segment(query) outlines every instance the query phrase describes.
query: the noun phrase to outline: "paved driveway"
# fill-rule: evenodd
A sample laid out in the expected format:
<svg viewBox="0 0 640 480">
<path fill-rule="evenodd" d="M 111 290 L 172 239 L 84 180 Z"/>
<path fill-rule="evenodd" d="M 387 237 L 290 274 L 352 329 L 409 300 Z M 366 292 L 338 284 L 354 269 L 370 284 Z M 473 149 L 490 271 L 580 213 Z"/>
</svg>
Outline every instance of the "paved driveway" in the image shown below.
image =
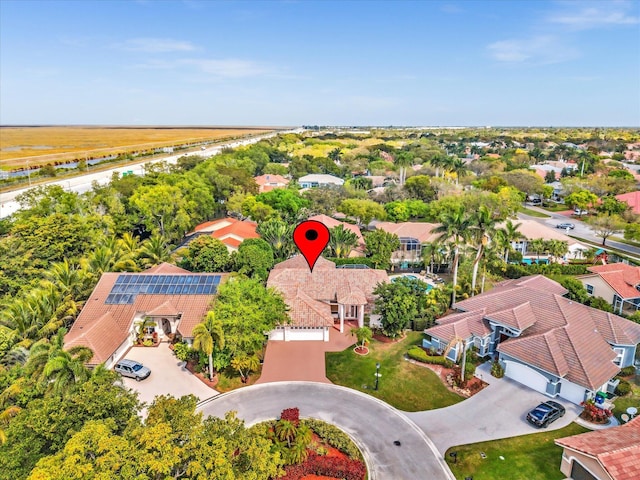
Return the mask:
<svg viewBox="0 0 640 480">
<path fill-rule="evenodd" d="M 479 393 L 464 401 L 449 407 L 429 411 L 404 413 L 412 420 L 427 434 L 442 455 L 452 446 L 467 444 L 534 433 L 540 431 L 526 421 L 526 413 L 540 403 L 550 398 L 508 378 L 496 379 L 489 374 L 490 365 L 487 361 L 477 371 L 482 379 L 491 383 Z M 553 430 L 566 426 L 576 419 L 582 408 L 558 397 L 555 401 L 564 405 L 567 410 L 565 416 L 552 423 L 546 430 Z"/>
<path fill-rule="evenodd" d="M 147 379 L 138 382 L 134 379 L 122 377 L 124 385 L 138 392 L 140 400 L 149 403 L 158 395 L 169 394 L 177 397 L 189 394 L 193 394 L 201 400 L 211 397 L 219 393 L 207 386 L 184 368 L 184 363 L 176 358 L 165 342 L 156 347 L 135 347 L 130 349 L 125 358 L 138 361 L 151 369 L 152 373 Z"/>
<path fill-rule="evenodd" d="M 335 385 L 309 382 L 278 382 L 251 386 L 223 394 L 201 403 L 198 408 L 204 415 L 222 417 L 227 411 L 234 410 L 249 425 L 278 417 L 284 408 L 298 407 L 302 417 L 313 417 L 335 425 L 350 435 L 362 451 L 369 470 L 369 480 L 404 480 L 427 479 L 434 480 L 455 479 L 427 436 L 403 414 L 389 405 L 363 393 Z M 398 439 L 402 444 L 398 447 L 392 443 Z"/>
</svg>

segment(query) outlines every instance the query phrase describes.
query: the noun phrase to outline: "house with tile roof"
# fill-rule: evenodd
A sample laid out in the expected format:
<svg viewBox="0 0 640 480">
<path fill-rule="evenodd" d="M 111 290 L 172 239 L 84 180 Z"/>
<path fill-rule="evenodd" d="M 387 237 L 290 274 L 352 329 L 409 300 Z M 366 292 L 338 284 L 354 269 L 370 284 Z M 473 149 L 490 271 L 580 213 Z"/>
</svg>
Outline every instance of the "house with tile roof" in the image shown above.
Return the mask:
<svg viewBox="0 0 640 480">
<path fill-rule="evenodd" d="M 318 221 L 330 229 L 334 228 L 341 225 L 345 230 L 349 230 L 357 236 L 358 240 L 357 246 L 353 249 L 349 255 L 349 257 L 360 257 L 364 256 L 365 246 L 366 246 L 360 228 L 356 225 L 345 222 L 342 222 L 326 215 L 320 214 L 322 215 L 316 215 L 308 218 L 308 220 Z"/>
<path fill-rule="evenodd" d="M 618 195 L 614 197 L 620 201 L 627 203 L 630 207 L 633 213 L 640 215 L 640 189 L 635 191 Z"/>
<path fill-rule="evenodd" d="M 374 290 L 378 284 L 388 282 L 387 271 L 366 268 L 362 269 L 344 268 L 337 268 L 333 262 L 319 256 L 312 273 L 304 257 L 299 255 L 273 266 L 266 285 L 281 292 L 289 308 L 288 312 L 292 323 L 279 326 L 269 333 L 270 340 L 329 340 L 330 331 L 335 328 L 343 333 L 345 322 L 351 321 L 360 327 L 364 326 L 364 316 L 371 313 L 375 300 Z"/>
<path fill-rule="evenodd" d="M 189 342 L 193 339 L 193 328 L 202 321 L 209 309 L 220 283 L 226 279 L 227 274 L 193 273 L 173 265 L 164 263 L 145 271 L 135 273 L 123 272 L 119 273 L 109 272 L 103 274 L 64 340 L 65 347 L 82 346 L 91 348 L 94 354 L 88 365 L 97 365 L 103 363 L 109 369 L 122 358 L 137 339 L 141 323 L 147 319 L 150 324 L 145 327 L 145 336 L 156 336 L 160 341 L 178 336 Z"/>
<path fill-rule="evenodd" d="M 640 341 L 640 325 L 613 314 L 592 308 L 565 298 L 567 290 L 559 284 L 541 275 L 535 275 L 498 283 L 493 290 L 456 303 L 455 308 L 458 312 L 437 320 L 437 325 L 425 330 L 426 337 L 423 341 L 423 347 L 443 352 L 453 341 L 464 340 L 452 348 L 448 355 L 454 361 L 462 349 L 474 347 L 481 357 L 496 356 L 504 368 L 506 376 L 551 397 L 560 397 L 577 404 L 601 391 L 613 392 L 618 383 L 613 379 L 622 368 L 633 364 L 637 345 Z"/>
<path fill-rule="evenodd" d="M 411 263 L 422 262 L 422 249 L 423 245 L 433 242 L 438 238 L 439 234 L 432 232 L 437 226 L 437 224 L 422 222 L 403 222 L 399 223 L 385 222 L 375 222 L 375 228 L 383 230 L 389 233 L 395 234 L 399 237 L 401 245 L 400 249 L 392 253 L 391 262 L 396 265 L 401 265 Z"/>
<path fill-rule="evenodd" d="M 205 222 L 195 227 L 194 231 L 186 235 L 185 245 L 198 236 L 203 235 L 209 235 L 214 238 L 218 239 L 224 243 L 230 253 L 237 251 L 238 247 L 244 240 L 254 238 L 261 238 L 257 231 L 257 223 L 246 220 L 240 220 L 229 217 L 221 219 Z"/>
<path fill-rule="evenodd" d="M 584 244 L 565 234 L 563 230 L 547 226 L 534 220 L 522 219 L 519 218 L 514 224 L 520 224 L 517 231 L 523 236 L 515 241 L 511 242 L 511 247 L 516 251 L 521 253 L 525 259 L 528 258 L 531 260 L 538 259 L 538 254 L 531 249 L 531 242 L 536 239 L 549 240 L 557 240 L 566 242 L 568 247 L 568 253 L 561 259 L 564 263 L 570 259 L 584 259 L 589 247 Z M 548 259 L 548 255 L 541 254 L 540 259 Z M 505 224 L 499 224 L 498 227 L 502 228 Z"/>
<path fill-rule="evenodd" d="M 264 174 L 253 178 L 258 185 L 259 189 L 259 193 L 267 192 L 277 188 L 284 188 L 289 184 L 289 180 L 284 177 L 280 175 L 272 174 Z"/>
<path fill-rule="evenodd" d="M 637 417 L 627 423 L 613 428 L 601 429 L 572 436 L 555 439 L 555 443 L 563 448 L 560 470 L 567 478 L 591 480 L 637 480 L 640 476 L 640 418 Z"/>
<path fill-rule="evenodd" d="M 582 282 L 590 296 L 600 297 L 606 300 L 613 308 L 615 313 L 622 314 L 632 314 L 640 309 L 640 266 L 633 266 L 622 263 L 615 263 L 611 264 L 588 267 L 589 274 L 579 276 L 578 279 Z"/>
<path fill-rule="evenodd" d="M 300 177 L 298 181 L 301 188 L 311 188 L 331 186 L 341 186 L 344 184 L 344 180 L 340 178 L 333 175 L 327 174 L 311 174 Z"/>
</svg>

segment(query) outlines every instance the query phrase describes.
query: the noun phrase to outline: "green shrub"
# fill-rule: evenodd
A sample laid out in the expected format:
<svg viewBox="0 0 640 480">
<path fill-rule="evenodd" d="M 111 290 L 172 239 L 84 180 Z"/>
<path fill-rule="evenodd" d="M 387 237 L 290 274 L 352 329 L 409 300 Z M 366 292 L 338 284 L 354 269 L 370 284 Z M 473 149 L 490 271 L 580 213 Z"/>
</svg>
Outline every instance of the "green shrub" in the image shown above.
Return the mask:
<svg viewBox="0 0 640 480">
<path fill-rule="evenodd" d="M 623 379 L 620 379 L 620 381 L 618 385 L 615 390 L 615 394 L 619 396 L 624 396 L 630 393 L 631 391 L 631 384 L 627 381 Z"/>
<path fill-rule="evenodd" d="M 427 319 L 417 319 L 413 321 L 413 330 L 416 331 L 423 331 L 427 328 L 428 324 L 429 323 Z"/>
<path fill-rule="evenodd" d="M 149 347 L 153 345 L 153 340 L 149 339 L 147 339 L 143 341 L 143 346 L 148 347 Z"/>
<path fill-rule="evenodd" d="M 348 265 L 359 264 L 366 265 L 371 268 L 374 268 L 374 264 L 370 258 L 360 257 L 355 257 L 351 258 L 327 258 L 336 264 L 336 266 L 344 265 Z"/>
<path fill-rule="evenodd" d="M 505 373 L 504 369 L 501 364 L 497 361 L 494 361 L 491 367 L 491 375 L 495 377 L 496 378 L 503 378 Z"/>
<path fill-rule="evenodd" d="M 174 352 L 177 358 L 182 361 L 186 361 L 188 359 L 192 349 L 190 348 L 188 344 L 182 342 L 174 345 Z"/>
<path fill-rule="evenodd" d="M 360 451 L 348 435 L 338 428 L 332 425 L 319 420 L 311 419 L 305 419 L 300 422 L 308 426 L 321 438 L 329 445 L 343 452 L 353 459 L 362 460 L 362 456 Z"/>
<path fill-rule="evenodd" d="M 407 353 L 408 357 L 412 359 L 420 362 L 445 366 L 446 368 L 450 368 L 454 365 L 450 360 L 443 356 L 432 356 L 427 354 L 424 350 L 419 347 L 415 346 L 410 349 Z"/>
<path fill-rule="evenodd" d="M 621 371 L 619 375 L 623 377 L 627 377 L 630 376 L 635 375 L 636 371 L 635 367 L 632 365 L 630 366 L 628 366 L 621 369 Z"/>
<path fill-rule="evenodd" d="M 510 264 L 506 266 L 505 276 L 512 279 L 519 278 L 523 276 L 539 274 L 552 274 L 575 275 L 579 275 L 588 273 L 587 269 L 587 265 L 576 265 L 570 264 L 566 265 L 560 264 L 553 263 L 549 264 L 540 264 L 524 265 Z"/>
</svg>

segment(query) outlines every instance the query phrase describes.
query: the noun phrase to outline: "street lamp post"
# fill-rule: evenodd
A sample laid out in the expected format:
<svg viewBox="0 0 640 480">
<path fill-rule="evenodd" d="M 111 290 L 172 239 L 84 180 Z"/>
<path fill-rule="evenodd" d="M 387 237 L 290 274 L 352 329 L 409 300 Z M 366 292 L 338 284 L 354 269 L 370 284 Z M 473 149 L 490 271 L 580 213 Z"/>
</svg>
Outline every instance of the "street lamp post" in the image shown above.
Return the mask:
<svg viewBox="0 0 640 480">
<path fill-rule="evenodd" d="M 376 392 L 378 390 L 380 374 L 379 372 L 380 368 L 380 363 L 376 363 L 376 374 L 375 372 L 376 379 L 375 384 L 375 388 Z"/>
</svg>

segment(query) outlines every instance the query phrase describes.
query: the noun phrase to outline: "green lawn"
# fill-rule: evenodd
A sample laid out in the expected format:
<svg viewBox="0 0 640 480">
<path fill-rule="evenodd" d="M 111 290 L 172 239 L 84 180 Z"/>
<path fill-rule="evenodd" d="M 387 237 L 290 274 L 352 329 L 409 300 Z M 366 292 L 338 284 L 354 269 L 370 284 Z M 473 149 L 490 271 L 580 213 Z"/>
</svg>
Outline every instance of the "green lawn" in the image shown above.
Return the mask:
<svg viewBox="0 0 640 480">
<path fill-rule="evenodd" d="M 551 216 L 544 213 L 534 210 L 523 207 L 521 207 L 519 211 L 527 215 L 540 218 L 548 218 Z"/>
<path fill-rule="evenodd" d="M 456 478 L 461 479 L 472 476 L 474 480 L 495 480 L 499 479 L 520 480 L 560 480 L 566 477 L 559 471 L 561 460 L 562 448 L 554 444 L 554 439 L 573 435 L 585 432 L 590 430 L 573 423 L 559 430 L 541 432 L 512 438 L 453 447 L 446 452 L 445 458 Z M 449 453 L 453 451 L 457 451 L 457 462 L 455 465 Z M 486 459 L 481 457 L 480 452 L 486 453 Z"/>
<path fill-rule="evenodd" d="M 640 375 L 636 375 L 630 379 L 627 379 L 630 383 L 632 387 L 632 391 L 628 394 L 626 396 L 615 399 L 613 412 L 615 416 L 619 421 L 621 420 L 620 416 L 625 413 L 628 407 L 636 407 L 640 411 Z"/>
<path fill-rule="evenodd" d="M 356 355 L 351 347 L 341 352 L 326 354 L 327 377 L 334 383 L 358 390 L 372 395 L 401 410 L 408 411 L 418 411 L 445 407 L 460 402 L 463 398 L 447 389 L 437 375 L 428 368 L 412 364 L 404 360 L 403 356 L 410 347 L 421 343 L 423 336 L 422 332 L 410 332 L 403 340 L 393 343 L 384 343 L 373 340 L 369 346 L 370 352 L 367 356 Z M 376 361 L 381 364 L 378 392 L 374 390 L 375 383 Z"/>
</svg>

